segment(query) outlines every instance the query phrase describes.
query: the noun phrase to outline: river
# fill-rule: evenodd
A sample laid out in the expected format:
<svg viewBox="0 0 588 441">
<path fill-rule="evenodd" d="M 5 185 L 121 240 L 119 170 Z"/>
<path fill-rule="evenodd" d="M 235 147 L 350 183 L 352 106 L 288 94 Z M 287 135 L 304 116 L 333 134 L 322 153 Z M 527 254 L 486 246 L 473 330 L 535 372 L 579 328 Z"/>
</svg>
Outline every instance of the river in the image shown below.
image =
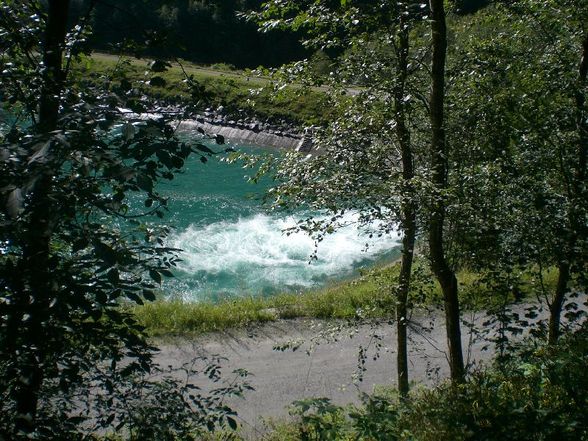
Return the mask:
<svg viewBox="0 0 588 441">
<path fill-rule="evenodd" d="M 262 205 L 261 197 L 271 184 L 269 179 L 257 184 L 247 182 L 246 175 L 252 171 L 243 169 L 240 164 L 223 162 L 218 158 L 212 158 L 205 164 L 196 157 L 192 157 L 186 164 L 184 171 L 175 180 L 160 187 L 163 194 L 169 197 L 170 212 L 166 220 L 175 229 L 168 239 L 168 245 L 182 249 L 180 256 L 182 260 L 175 272 L 176 278 L 166 281 L 164 289 L 167 295 L 190 301 L 201 300 L 216 300 L 229 297 L 255 295 L 271 295 L 275 293 L 298 291 L 321 286 L 336 280 L 352 277 L 360 268 L 393 259 L 398 255 L 398 236 L 370 239 L 355 227 L 347 227 L 330 235 L 318 246 L 318 259 L 310 262 L 310 257 L 314 249 L 314 241 L 304 233 L 285 235 L 283 230 L 294 225 L 308 213 L 281 214 L 268 212 Z M 258 147 L 232 144 L 233 148 L 250 153 L 262 153 L 267 150 Z"/>
<path fill-rule="evenodd" d="M 273 184 L 269 178 L 257 184 L 248 183 L 246 175 L 254 172 L 242 168 L 241 164 L 222 162 L 219 157 L 213 157 L 206 163 L 202 163 L 199 156 L 193 155 L 187 162 L 182 172 L 172 181 L 159 184 L 161 193 L 169 198 L 169 211 L 163 222 L 173 227 L 173 232 L 167 239 L 167 245 L 181 250 L 180 255 L 182 260 L 174 272 L 175 277 L 164 282 L 164 296 L 189 301 L 214 300 L 254 295 L 266 296 L 282 292 L 296 292 L 318 287 L 357 275 L 360 268 L 393 260 L 398 257 L 399 238 L 395 235 L 371 239 L 354 227 L 347 227 L 327 236 L 319 245 L 317 260 L 310 259 L 314 249 L 314 241 L 304 233 L 286 235 L 283 231 L 310 214 L 301 212 L 290 214 L 271 213 L 261 204 L 261 196 Z M 279 152 L 254 146 L 230 144 L 232 148 L 249 153 Z M 188 141 L 202 142 L 201 136 L 194 130 L 184 130 L 181 136 Z M 355 215 L 349 212 L 347 220 L 352 221 Z M 223 150 L 217 146 L 210 145 L 212 149 Z M 0 111 L 0 120 L 7 115 Z"/>
</svg>

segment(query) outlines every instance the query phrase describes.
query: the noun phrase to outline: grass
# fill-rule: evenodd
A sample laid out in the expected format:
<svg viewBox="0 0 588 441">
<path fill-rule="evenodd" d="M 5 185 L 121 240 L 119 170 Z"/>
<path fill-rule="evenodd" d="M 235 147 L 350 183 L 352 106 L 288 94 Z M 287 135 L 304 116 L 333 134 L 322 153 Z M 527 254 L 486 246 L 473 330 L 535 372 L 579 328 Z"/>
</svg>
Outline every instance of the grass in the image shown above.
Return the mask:
<svg viewBox="0 0 588 441">
<path fill-rule="evenodd" d="M 337 283 L 327 287 L 300 293 L 286 293 L 268 297 L 245 297 L 217 302 L 191 302 L 162 300 L 131 308 L 138 320 L 151 336 L 189 336 L 247 326 L 282 319 L 306 318 L 329 319 L 351 319 L 356 317 L 373 318 L 387 318 L 393 316 L 395 309 L 394 289 L 399 271 L 399 264 L 395 263 L 367 271 L 354 280 Z M 463 270 L 458 273 L 462 306 L 466 309 L 490 309 L 505 301 L 512 302 L 515 298 L 511 291 L 497 297 L 495 289 L 489 287 L 483 274 Z M 442 292 L 422 260 L 416 260 L 410 299 L 413 306 L 432 306 L 442 304 Z M 517 287 L 519 296 L 525 297 L 532 301 L 538 288 L 536 271 L 529 269 L 519 274 Z M 544 288 L 551 292 L 555 287 L 557 275 L 555 269 L 544 270 L 543 280 Z"/>
<path fill-rule="evenodd" d="M 201 302 L 193 303 L 175 300 L 171 301 L 160 300 L 140 306 L 133 307 L 133 311 L 140 322 L 152 336 L 175 335 L 194 335 L 250 325 L 280 319 L 307 318 L 336 319 L 351 318 L 357 315 L 359 310 L 363 310 L 366 316 L 386 316 L 393 308 L 394 301 L 392 295 L 383 291 L 377 277 L 397 272 L 396 266 L 373 270 L 354 280 L 340 283 L 324 288 L 301 293 L 286 293 L 268 297 L 246 297 L 218 302 Z"/>
<path fill-rule="evenodd" d="M 105 54 L 95 54 L 91 57 L 83 58 L 74 64 L 72 72 L 79 85 L 98 82 L 105 83 L 111 90 L 120 92 L 131 87 L 144 94 L 167 103 L 193 105 L 202 108 L 223 106 L 227 112 L 236 114 L 242 110 L 261 119 L 268 119 L 272 121 L 284 120 L 303 125 L 321 124 L 329 115 L 331 110 L 326 104 L 325 94 L 315 90 L 304 91 L 300 88 L 288 87 L 275 94 L 271 87 L 269 79 L 253 76 L 244 71 L 213 68 L 198 66 L 190 63 L 174 64 L 165 72 L 157 73 L 149 72 L 148 61 L 131 58 L 120 58 Z M 155 75 L 165 79 L 165 84 L 160 86 L 149 86 L 149 79 Z M 199 85 L 195 93 L 185 81 L 186 74 L 192 77 L 194 84 Z"/>
</svg>

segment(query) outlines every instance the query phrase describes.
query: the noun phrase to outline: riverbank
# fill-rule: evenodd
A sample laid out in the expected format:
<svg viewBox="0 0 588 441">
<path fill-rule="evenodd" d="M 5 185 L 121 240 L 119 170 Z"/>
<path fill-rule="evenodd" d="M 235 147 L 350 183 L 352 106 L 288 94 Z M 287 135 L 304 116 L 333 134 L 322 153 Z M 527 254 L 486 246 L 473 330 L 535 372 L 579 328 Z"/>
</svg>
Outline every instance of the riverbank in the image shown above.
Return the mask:
<svg viewBox="0 0 588 441">
<path fill-rule="evenodd" d="M 373 269 L 352 280 L 333 284 L 324 288 L 295 293 L 284 293 L 266 297 L 262 296 L 238 297 L 217 302 L 208 301 L 196 302 L 163 299 L 140 306 L 134 306 L 131 310 L 152 337 L 172 337 L 177 336 L 192 337 L 208 333 L 238 329 L 283 319 L 309 318 L 332 319 L 343 319 L 355 317 L 360 309 L 365 317 L 385 317 L 391 314 L 393 310 L 394 300 L 385 286 L 385 280 L 394 276 L 398 270 L 397 264 Z"/>
<path fill-rule="evenodd" d="M 157 100 L 164 106 L 174 106 L 189 110 L 191 114 L 204 118 L 212 117 L 211 124 L 218 125 L 216 120 L 226 118 L 226 122 L 249 118 L 254 119 L 259 127 L 251 126 L 251 132 L 256 130 L 281 136 L 275 132 L 283 131 L 283 137 L 287 137 L 291 127 L 299 128 L 322 124 L 328 119 L 332 109 L 327 105 L 324 93 L 318 90 L 306 89 L 299 87 L 286 87 L 277 92 L 273 90 L 272 81 L 266 77 L 261 77 L 249 71 L 227 71 L 198 66 L 188 62 L 171 62 L 164 71 L 153 72 L 149 66 L 152 60 L 106 54 L 96 53 L 89 57 L 83 57 L 73 65 L 72 74 L 75 80 L 82 86 L 86 83 L 99 83 L 105 85 L 114 93 L 123 93 L 127 96 L 136 97 L 139 103 L 142 95 L 147 95 Z M 264 125 L 270 126 L 270 130 L 261 130 Z M 159 81 L 150 81 L 155 76 Z M 206 115 L 212 111 L 215 115 Z"/>
<path fill-rule="evenodd" d="M 284 121 L 279 125 L 273 124 L 265 120 L 243 114 L 238 117 L 226 114 L 222 106 L 215 109 L 207 108 L 200 112 L 187 110 L 180 105 L 162 105 L 141 113 L 135 112 L 131 109 L 119 109 L 125 114 L 134 118 L 138 117 L 143 119 L 156 118 L 164 115 L 168 118 L 176 118 L 176 133 L 185 132 L 196 133 L 214 137 L 220 135 L 227 142 L 236 144 L 266 148 L 273 148 L 297 151 L 307 153 L 313 150 L 312 129 L 302 129 L 294 124 Z"/>
<path fill-rule="evenodd" d="M 246 117 L 242 119 L 236 119 L 223 115 L 219 110 L 206 109 L 202 114 L 198 114 L 194 118 L 181 121 L 178 127 L 179 130 L 197 131 L 201 129 L 204 133 L 220 135 L 228 141 L 239 144 L 253 145 L 259 147 L 292 150 L 306 153 L 312 150 L 313 144 L 311 134 L 305 134 L 295 127 L 291 125 L 274 126 L 270 124 L 251 117 Z"/>
<path fill-rule="evenodd" d="M 222 332 L 250 327 L 285 319 L 390 319 L 394 317 L 396 301 L 394 295 L 400 264 L 395 263 L 363 272 L 359 277 L 319 289 L 304 292 L 279 294 L 267 297 L 259 296 L 238 297 L 214 303 L 210 301 L 190 302 L 163 299 L 140 306 L 133 306 L 131 311 L 152 337 L 193 337 L 212 332 Z M 557 282 L 557 272 L 551 268 L 543 271 L 541 282 L 537 280 L 535 271 L 529 270 L 521 273 L 517 292 L 511 293 L 507 299 L 502 296 L 496 297 L 483 282 L 483 275 L 463 270 L 458 272 L 459 290 L 462 307 L 466 310 L 480 311 L 493 308 L 507 301 L 536 298 L 532 296 L 540 282 L 547 291 L 553 290 Z M 410 299 L 413 308 L 428 308 L 442 305 L 442 293 L 424 262 L 417 260 Z"/>
</svg>

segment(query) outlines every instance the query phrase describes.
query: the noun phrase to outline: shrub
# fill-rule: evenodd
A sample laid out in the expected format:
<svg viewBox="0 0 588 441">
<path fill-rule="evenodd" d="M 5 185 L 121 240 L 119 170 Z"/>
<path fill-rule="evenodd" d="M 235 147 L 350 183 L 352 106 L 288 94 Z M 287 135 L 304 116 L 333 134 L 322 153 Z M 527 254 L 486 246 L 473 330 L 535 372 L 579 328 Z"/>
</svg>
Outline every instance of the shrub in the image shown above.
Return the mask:
<svg viewBox="0 0 588 441">
<path fill-rule="evenodd" d="M 536 346 L 529 342 L 505 362 L 473 374 L 465 384 L 458 386 L 447 384 L 435 390 L 423 392 L 414 398 L 398 424 L 407 428 L 416 440 L 522 440 L 526 439 L 549 440 L 573 440 L 584 439 L 588 434 L 588 417 L 584 411 L 588 404 L 588 374 L 585 369 L 588 359 L 587 327 L 585 327 L 555 347 Z"/>
</svg>

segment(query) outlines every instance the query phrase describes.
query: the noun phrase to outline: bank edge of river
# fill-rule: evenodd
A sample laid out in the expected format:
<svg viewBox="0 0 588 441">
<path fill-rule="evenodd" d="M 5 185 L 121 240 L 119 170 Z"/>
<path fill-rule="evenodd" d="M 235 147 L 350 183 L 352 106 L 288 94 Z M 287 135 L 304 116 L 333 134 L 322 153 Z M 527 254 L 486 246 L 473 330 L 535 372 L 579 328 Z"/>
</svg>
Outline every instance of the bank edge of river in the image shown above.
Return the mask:
<svg viewBox="0 0 588 441">
<path fill-rule="evenodd" d="M 214 109 L 208 108 L 203 111 L 188 112 L 183 108 L 178 106 L 168 107 L 161 106 L 154 109 L 144 117 L 151 117 L 164 114 L 169 115 L 177 115 L 179 121 L 178 130 L 200 131 L 208 135 L 220 135 L 227 141 L 231 142 L 268 148 L 274 148 L 288 150 L 293 150 L 304 153 L 309 153 L 313 148 L 312 128 L 308 129 L 302 129 L 292 124 L 284 122 L 278 125 L 263 121 L 255 117 L 245 116 L 239 118 L 225 114 L 223 108 Z M 124 112 L 133 113 L 131 110 L 123 109 Z"/>
<path fill-rule="evenodd" d="M 280 126 L 271 125 L 254 118 L 248 117 L 241 119 L 237 119 L 226 116 L 222 113 L 222 108 L 214 112 L 210 108 L 190 120 L 182 121 L 179 128 L 194 129 L 200 129 L 207 133 L 214 133 L 222 136 L 228 141 L 264 147 L 292 150 L 307 153 L 311 151 L 313 146 L 312 138 L 309 129 L 302 132 L 296 127 L 285 123 Z"/>
<path fill-rule="evenodd" d="M 302 135 L 289 131 L 284 131 L 266 126 L 256 121 L 245 123 L 232 120 L 214 119 L 207 118 L 199 115 L 195 119 L 191 120 L 182 121 L 180 125 L 180 129 L 201 129 L 206 133 L 214 133 L 222 136 L 227 140 L 233 142 L 264 147 L 294 150 L 301 152 L 310 152 L 312 148 L 312 138 L 308 135 Z"/>
</svg>

